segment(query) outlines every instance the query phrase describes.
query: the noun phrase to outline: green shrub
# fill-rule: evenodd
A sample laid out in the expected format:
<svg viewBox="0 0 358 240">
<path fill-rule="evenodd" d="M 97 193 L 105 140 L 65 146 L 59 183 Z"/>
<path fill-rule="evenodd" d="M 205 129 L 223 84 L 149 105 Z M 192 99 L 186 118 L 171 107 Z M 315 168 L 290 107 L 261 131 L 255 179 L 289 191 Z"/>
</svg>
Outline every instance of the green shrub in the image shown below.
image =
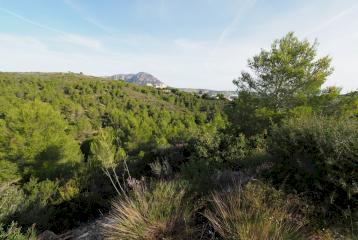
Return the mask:
<svg viewBox="0 0 358 240">
<path fill-rule="evenodd" d="M 220 156 L 218 152 L 220 141 L 220 139 L 213 135 L 208 133 L 206 133 L 192 139 L 191 140 L 188 145 L 188 150 L 191 154 L 192 158 L 199 159 L 206 159 L 211 161 L 212 162 L 221 162 Z"/>
<path fill-rule="evenodd" d="M 36 233 L 33 227 L 28 229 L 26 233 L 23 233 L 21 227 L 18 227 L 13 221 L 10 226 L 6 229 L 3 225 L 0 224 L 0 240 L 36 240 L 37 238 Z"/>
<path fill-rule="evenodd" d="M 67 134 L 68 126 L 58 110 L 57 112 L 51 105 L 36 100 L 36 101 L 20 104 L 8 109 L 5 116 L 5 123 L 3 131 L 0 131 L 0 156 L 3 155 L 3 159 L 16 164 L 20 174 L 27 177 L 32 175 L 42 179 L 50 178 L 53 179 L 60 177 L 70 176 L 73 171 L 82 158 L 79 147 L 75 140 Z"/>
<path fill-rule="evenodd" d="M 353 209 L 357 207 L 358 181 L 358 121 L 354 119 L 337 119 L 313 116 L 304 118 L 286 120 L 280 127 L 274 127 L 269 139 L 268 148 L 274 160 L 274 165 L 273 170 L 270 175 L 275 182 L 280 184 L 284 183 L 289 189 L 302 193 L 308 193 L 314 200 L 318 202 L 317 209 L 321 208 L 324 212 L 334 207 L 346 209 L 349 207 Z"/>
<path fill-rule="evenodd" d="M 0 160 L 0 185 L 3 183 L 14 181 L 20 178 L 20 176 L 18 173 L 18 171 L 16 163 L 4 160 Z"/>
<path fill-rule="evenodd" d="M 214 171 L 213 167 L 211 167 L 208 161 L 203 159 L 194 160 L 194 159 L 182 165 L 180 173 L 183 180 L 187 183 L 189 190 L 192 194 L 206 194 L 210 192 L 214 188 L 215 184 L 213 177 Z"/>
<path fill-rule="evenodd" d="M 19 186 L 12 185 L 6 186 L 2 185 L 0 191 L 0 223 L 5 221 L 9 217 L 11 216 L 20 209 L 23 205 L 25 201 L 25 195 L 23 191 L 21 190 Z"/>
<path fill-rule="evenodd" d="M 58 182 L 52 181 L 51 180 L 39 181 L 35 178 L 31 178 L 30 181 L 24 184 L 23 188 L 26 198 L 19 209 L 14 215 L 14 219 L 20 224 L 23 225 L 30 226 L 35 222 L 39 228 L 46 228 L 50 226 L 51 222 L 51 217 L 53 213 L 53 209 L 52 204 L 56 203 L 60 198 L 58 191 Z"/>
<path fill-rule="evenodd" d="M 204 134 L 192 139 L 188 146 L 188 150 L 191 154 L 191 159 L 204 159 L 208 161 L 213 166 L 222 168 L 223 167 L 227 167 L 234 168 L 238 167 L 240 161 L 247 157 L 250 152 L 250 148 L 248 139 L 242 134 L 237 135 L 239 136 L 234 136 L 230 134 L 219 133 L 215 135 L 213 134 Z"/>
</svg>

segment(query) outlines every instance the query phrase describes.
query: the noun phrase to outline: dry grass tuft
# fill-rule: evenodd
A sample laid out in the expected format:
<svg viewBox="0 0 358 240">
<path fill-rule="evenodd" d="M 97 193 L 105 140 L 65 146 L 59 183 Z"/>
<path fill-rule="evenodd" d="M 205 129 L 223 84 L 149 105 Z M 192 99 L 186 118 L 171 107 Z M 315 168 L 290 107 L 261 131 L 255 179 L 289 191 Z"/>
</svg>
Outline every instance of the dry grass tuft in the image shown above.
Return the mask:
<svg viewBox="0 0 358 240">
<path fill-rule="evenodd" d="M 239 187 L 226 194 L 220 193 L 214 193 L 212 196 L 212 210 L 205 211 L 205 215 L 217 233 L 225 239 L 240 240 L 264 240 L 305 239 L 300 232 L 303 222 L 296 219 L 290 208 L 290 204 L 286 201 L 282 199 L 279 192 L 260 183 L 250 183 L 243 188 Z"/>
<path fill-rule="evenodd" d="M 190 229 L 187 223 L 189 221 L 191 212 L 184 201 L 184 191 L 174 182 L 161 182 L 156 183 L 149 191 L 145 187 L 135 188 L 131 196 L 127 196 L 114 202 L 112 206 L 112 212 L 108 218 L 108 222 L 103 227 L 103 232 L 106 239 L 113 240 L 152 239 L 190 239 Z"/>
</svg>

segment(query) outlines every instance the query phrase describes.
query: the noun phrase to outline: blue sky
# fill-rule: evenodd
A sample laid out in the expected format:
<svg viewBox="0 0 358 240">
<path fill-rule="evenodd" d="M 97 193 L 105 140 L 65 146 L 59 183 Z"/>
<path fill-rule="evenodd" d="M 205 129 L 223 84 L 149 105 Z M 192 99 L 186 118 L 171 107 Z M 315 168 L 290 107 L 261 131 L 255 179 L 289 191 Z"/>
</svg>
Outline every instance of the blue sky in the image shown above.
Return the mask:
<svg viewBox="0 0 358 240">
<path fill-rule="evenodd" d="M 358 0 L 352 0 L 203 0 L 42 0 L 0 0 L 0 71 L 71 71 L 100 76 L 118 73 L 134 73 L 143 71 L 151 73 L 171 86 L 231 90 L 235 89 L 232 80 L 240 75 L 241 71 L 246 69 L 246 63 L 248 58 L 259 52 L 261 48 L 268 48 L 273 40 L 280 37 L 293 30 L 299 38 L 313 41 L 317 38 L 319 44 L 319 55 L 330 55 L 333 59 L 334 73 L 325 85 L 337 85 L 344 88 L 344 92 L 358 89 Z"/>
</svg>

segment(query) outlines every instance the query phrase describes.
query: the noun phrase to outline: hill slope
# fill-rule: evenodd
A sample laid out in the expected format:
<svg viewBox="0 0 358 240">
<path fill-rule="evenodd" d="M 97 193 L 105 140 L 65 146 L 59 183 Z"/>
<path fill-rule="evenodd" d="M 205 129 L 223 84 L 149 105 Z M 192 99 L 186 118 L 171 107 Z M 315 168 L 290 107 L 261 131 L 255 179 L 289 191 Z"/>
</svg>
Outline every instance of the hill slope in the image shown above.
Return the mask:
<svg viewBox="0 0 358 240">
<path fill-rule="evenodd" d="M 15 220 L 22 226 L 30 226 L 34 221 L 39 229 L 48 229 L 59 232 L 72 228 L 81 221 L 86 221 L 97 216 L 100 211 L 107 212 L 109 199 L 114 196 L 114 189 L 100 170 L 126 158 L 132 174 L 139 174 L 149 168 L 147 160 L 154 151 L 185 145 L 191 138 L 206 133 L 213 133 L 227 123 L 222 112 L 224 101 L 203 99 L 195 95 L 178 91 L 163 90 L 122 82 L 70 73 L 0 73 L 0 189 L 6 189 L 10 194 L 0 195 L 0 204 L 11 203 L 0 209 L 0 221 Z M 2 200 L 1 196 L 8 196 L 12 199 Z M 42 195 L 38 195 L 39 190 Z"/>
</svg>

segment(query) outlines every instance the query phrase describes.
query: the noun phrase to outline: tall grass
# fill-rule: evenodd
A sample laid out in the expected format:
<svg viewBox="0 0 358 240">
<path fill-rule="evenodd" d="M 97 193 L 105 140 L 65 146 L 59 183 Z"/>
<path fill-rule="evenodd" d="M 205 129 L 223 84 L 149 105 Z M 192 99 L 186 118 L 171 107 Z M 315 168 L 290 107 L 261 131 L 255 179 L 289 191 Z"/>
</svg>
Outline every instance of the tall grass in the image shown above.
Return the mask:
<svg viewBox="0 0 358 240">
<path fill-rule="evenodd" d="M 103 225 L 103 232 L 105 237 L 110 240 L 119 239 L 125 240 L 140 239 L 189 239 L 192 232 L 188 226 L 191 212 L 187 206 L 188 206 L 184 200 L 184 190 L 180 189 L 177 183 L 173 182 L 166 182 L 160 181 L 149 189 L 142 185 L 135 187 L 132 194 L 114 202 L 112 206 L 112 211 L 107 220 L 109 222 Z"/>
<path fill-rule="evenodd" d="M 260 183 L 250 183 L 243 188 L 237 187 L 228 193 L 214 193 L 212 196 L 212 209 L 205 212 L 205 215 L 217 233 L 223 238 L 229 240 L 265 240 L 304 239 L 303 235 L 299 231 L 305 222 L 296 220 L 294 214 L 290 211 L 288 202 L 281 199 L 280 193 Z"/>
</svg>

